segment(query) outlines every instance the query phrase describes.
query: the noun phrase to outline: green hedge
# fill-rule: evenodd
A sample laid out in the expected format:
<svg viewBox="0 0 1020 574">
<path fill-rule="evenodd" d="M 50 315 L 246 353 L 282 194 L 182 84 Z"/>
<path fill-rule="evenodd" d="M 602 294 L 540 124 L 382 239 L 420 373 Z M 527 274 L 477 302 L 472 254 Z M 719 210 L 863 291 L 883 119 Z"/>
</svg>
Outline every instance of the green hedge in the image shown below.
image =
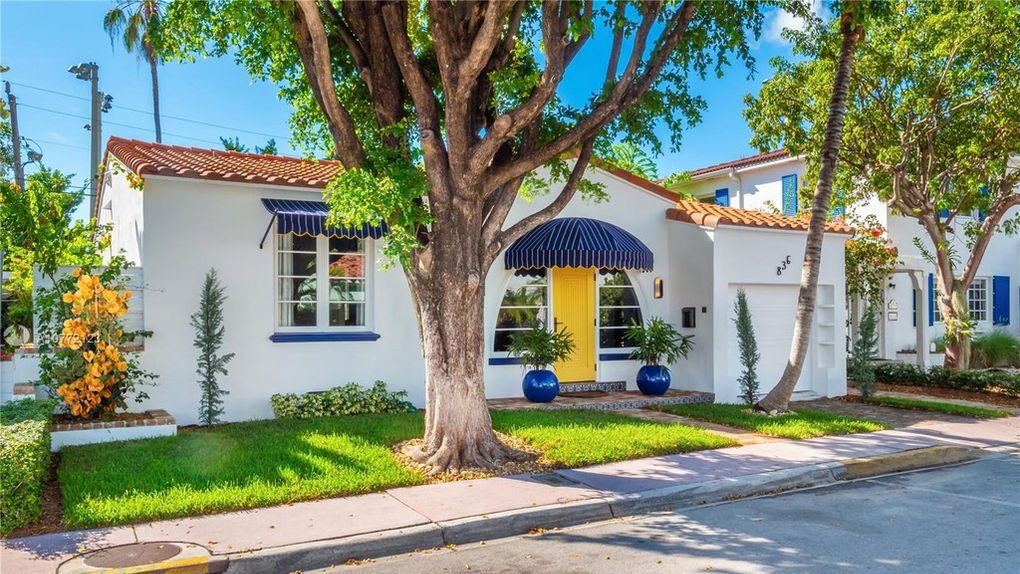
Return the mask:
<svg viewBox="0 0 1020 574">
<path fill-rule="evenodd" d="M 876 365 L 875 373 L 877 382 L 883 383 L 976 391 L 988 391 L 996 389 L 1005 394 L 1020 398 L 1020 375 L 1014 375 L 1001 371 L 966 370 L 948 369 L 936 366 L 926 370 L 915 365 L 903 363 L 881 363 Z"/>
<path fill-rule="evenodd" d="M 55 402 L 48 400 L 21 400 L 4 405 L 0 410 L 0 508 L 0 534 L 5 535 L 14 529 L 38 520 L 41 516 L 42 486 L 46 479 L 50 462 L 50 425 Z"/>
<path fill-rule="evenodd" d="M 406 391 L 390 392 L 383 381 L 376 381 L 371 388 L 365 389 L 354 382 L 322 392 L 300 394 L 274 394 L 271 398 L 271 405 L 276 418 L 304 418 L 390 412 L 411 412 L 417 409 L 407 399 Z"/>
</svg>

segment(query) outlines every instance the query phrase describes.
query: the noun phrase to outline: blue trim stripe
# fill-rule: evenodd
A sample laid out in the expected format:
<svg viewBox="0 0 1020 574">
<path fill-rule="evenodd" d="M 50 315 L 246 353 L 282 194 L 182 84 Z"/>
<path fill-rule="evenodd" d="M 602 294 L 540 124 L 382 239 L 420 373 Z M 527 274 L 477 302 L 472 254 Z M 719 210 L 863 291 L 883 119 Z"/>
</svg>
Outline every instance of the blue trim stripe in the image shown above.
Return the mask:
<svg viewBox="0 0 1020 574">
<path fill-rule="evenodd" d="M 375 341 L 381 338 L 379 334 L 372 332 L 278 332 L 270 336 L 270 340 L 275 343 L 327 342 Z"/>
<path fill-rule="evenodd" d="M 488 359 L 488 364 L 491 366 L 514 365 L 521 365 L 522 363 L 520 359 L 515 357 L 493 357 Z"/>
<path fill-rule="evenodd" d="M 523 236 L 505 252 L 505 265 L 507 269 L 523 269 L 557 267 L 592 267 L 649 271 L 653 269 L 653 255 L 650 249 L 633 235 L 619 227 L 605 222 L 584 218 L 567 217 L 554 219 L 537 227 Z"/>
<path fill-rule="evenodd" d="M 325 235 L 331 237 L 355 237 L 362 238 L 369 237 L 377 239 L 383 236 L 387 231 L 385 224 L 377 226 L 363 225 L 359 227 L 334 227 L 326 224 L 326 217 L 329 211 L 328 206 L 323 202 L 261 198 L 262 203 L 268 211 L 276 216 L 278 233 L 294 233 L 298 235 Z"/>
<path fill-rule="evenodd" d="M 630 352 L 601 353 L 599 355 L 599 361 L 615 361 L 636 360 L 632 358 L 632 357 Z"/>
</svg>

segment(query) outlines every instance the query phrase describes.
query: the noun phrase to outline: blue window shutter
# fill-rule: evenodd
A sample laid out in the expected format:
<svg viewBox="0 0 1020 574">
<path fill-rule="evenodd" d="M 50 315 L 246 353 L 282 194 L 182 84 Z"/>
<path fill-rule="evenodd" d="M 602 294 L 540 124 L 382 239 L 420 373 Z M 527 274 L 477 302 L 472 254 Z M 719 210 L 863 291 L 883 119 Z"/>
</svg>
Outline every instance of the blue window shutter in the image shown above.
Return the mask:
<svg viewBox="0 0 1020 574">
<path fill-rule="evenodd" d="M 917 289 L 912 289 L 912 324 L 915 328 L 917 325 Z"/>
<path fill-rule="evenodd" d="M 1010 325 L 1010 276 L 993 276 L 992 312 L 993 324 L 998 325 Z"/>
<path fill-rule="evenodd" d="M 798 188 L 797 174 L 787 175 L 782 177 L 782 208 L 783 214 L 792 216 L 797 214 L 798 210 Z"/>
<path fill-rule="evenodd" d="M 981 195 L 987 197 L 989 194 L 989 190 L 987 186 L 981 186 Z M 986 213 L 979 209 L 978 214 L 979 221 L 983 222 L 986 218 Z M 1008 297 L 1007 300 L 1008 302 Z"/>
<path fill-rule="evenodd" d="M 844 205 L 840 205 L 832 208 L 832 213 L 834 217 L 843 217 L 846 213 L 846 209 Z"/>
<path fill-rule="evenodd" d="M 715 190 L 715 204 L 722 206 L 728 206 L 730 205 L 728 188 L 723 188 Z"/>
<path fill-rule="evenodd" d="M 934 326 L 935 310 L 935 279 L 933 274 L 929 272 L 928 279 L 928 326 Z"/>
<path fill-rule="evenodd" d="M 943 219 L 944 219 L 948 218 L 950 214 L 949 210 L 944 209 L 939 211 L 939 217 Z"/>
</svg>

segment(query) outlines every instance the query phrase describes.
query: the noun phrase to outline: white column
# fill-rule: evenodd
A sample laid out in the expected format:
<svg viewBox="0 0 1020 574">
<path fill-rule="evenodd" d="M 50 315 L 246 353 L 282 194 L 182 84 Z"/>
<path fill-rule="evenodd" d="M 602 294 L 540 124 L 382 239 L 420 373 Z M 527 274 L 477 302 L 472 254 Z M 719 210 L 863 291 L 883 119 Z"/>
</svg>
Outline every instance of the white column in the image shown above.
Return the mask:
<svg viewBox="0 0 1020 574">
<path fill-rule="evenodd" d="M 915 334 L 916 338 L 915 346 L 916 354 L 916 360 L 919 367 L 923 368 L 927 368 L 929 361 L 928 322 L 928 295 L 926 287 L 925 276 L 924 272 L 920 270 L 911 270 L 910 275 L 913 288 L 916 294 L 917 305 L 916 316 L 916 330 Z"/>
</svg>

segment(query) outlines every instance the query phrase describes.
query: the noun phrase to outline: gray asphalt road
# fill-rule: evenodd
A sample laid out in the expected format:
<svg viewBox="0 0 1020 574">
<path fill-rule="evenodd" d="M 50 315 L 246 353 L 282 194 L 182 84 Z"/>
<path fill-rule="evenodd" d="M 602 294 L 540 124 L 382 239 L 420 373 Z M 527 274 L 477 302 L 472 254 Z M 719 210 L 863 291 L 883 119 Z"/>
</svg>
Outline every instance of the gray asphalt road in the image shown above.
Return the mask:
<svg viewBox="0 0 1020 574">
<path fill-rule="evenodd" d="M 320 571 L 329 574 L 492 573 L 704 573 L 828 573 L 832 572 L 994 574 L 1020 573 L 1020 453 L 989 457 L 968 465 L 863 481 L 827 488 L 593 525 L 427 553 L 408 555 Z"/>
</svg>

